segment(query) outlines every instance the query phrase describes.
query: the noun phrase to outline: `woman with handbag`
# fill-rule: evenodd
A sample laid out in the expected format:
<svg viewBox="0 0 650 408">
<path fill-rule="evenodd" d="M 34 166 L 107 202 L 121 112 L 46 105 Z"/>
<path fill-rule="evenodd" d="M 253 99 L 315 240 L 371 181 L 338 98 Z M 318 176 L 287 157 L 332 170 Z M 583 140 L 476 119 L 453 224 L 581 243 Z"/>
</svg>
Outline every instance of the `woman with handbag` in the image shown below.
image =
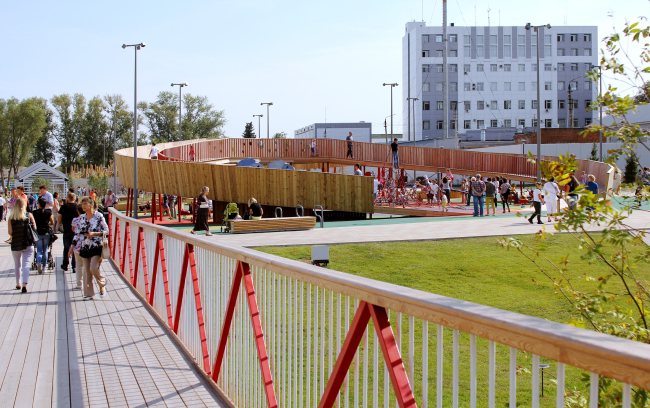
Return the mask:
<svg viewBox="0 0 650 408">
<path fill-rule="evenodd" d="M 23 198 L 19 197 L 15 200 L 8 228 L 8 232 L 12 237 L 11 248 L 15 266 L 16 285 L 16 289 L 26 293 L 30 269 L 30 261 L 34 251 L 33 245 L 38 240 L 38 236 L 36 232 L 36 224 L 32 215 L 26 211 L 27 202 Z"/>
<path fill-rule="evenodd" d="M 97 207 L 95 202 L 91 197 L 86 197 L 81 200 L 81 205 L 85 214 L 79 217 L 78 228 L 78 233 L 83 235 L 81 242 L 79 254 L 83 260 L 83 269 L 84 275 L 83 279 L 84 295 L 83 300 L 92 300 L 95 294 L 93 284 L 93 277 L 95 278 L 100 290 L 100 296 L 103 297 L 106 293 L 106 279 L 101 273 L 100 266 L 102 258 L 104 235 L 108 233 L 108 227 L 102 214 L 97 211 Z"/>
<path fill-rule="evenodd" d="M 206 231 L 206 236 L 212 236 L 209 230 L 208 220 L 210 208 L 209 203 L 207 196 L 209 193 L 209 187 L 203 187 L 200 195 L 197 200 L 198 209 L 197 210 L 197 215 L 195 225 L 191 233 L 195 235 L 195 231 Z"/>
<path fill-rule="evenodd" d="M 37 252 L 36 257 L 37 269 L 39 274 L 42 274 L 46 268 L 48 259 L 48 250 L 50 239 L 50 225 L 53 225 L 52 213 L 51 209 L 46 208 L 47 203 L 44 198 L 38 198 L 38 209 L 32 213 L 36 223 L 36 229 L 40 239 L 36 243 Z"/>
</svg>

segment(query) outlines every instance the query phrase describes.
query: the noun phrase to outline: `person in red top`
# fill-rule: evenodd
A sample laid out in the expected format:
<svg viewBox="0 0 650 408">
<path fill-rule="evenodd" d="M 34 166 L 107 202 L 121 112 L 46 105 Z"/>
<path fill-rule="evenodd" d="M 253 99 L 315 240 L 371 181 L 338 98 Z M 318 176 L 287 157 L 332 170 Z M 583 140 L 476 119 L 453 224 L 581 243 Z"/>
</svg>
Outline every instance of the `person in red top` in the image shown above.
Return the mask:
<svg viewBox="0 0 650 408">
<path fill-rule="evenodd" d="M 189 155 L 189 160 L 191 161 L 195 161 L 195 152 L 193 144 L 190 148 Z"/>
</svg>

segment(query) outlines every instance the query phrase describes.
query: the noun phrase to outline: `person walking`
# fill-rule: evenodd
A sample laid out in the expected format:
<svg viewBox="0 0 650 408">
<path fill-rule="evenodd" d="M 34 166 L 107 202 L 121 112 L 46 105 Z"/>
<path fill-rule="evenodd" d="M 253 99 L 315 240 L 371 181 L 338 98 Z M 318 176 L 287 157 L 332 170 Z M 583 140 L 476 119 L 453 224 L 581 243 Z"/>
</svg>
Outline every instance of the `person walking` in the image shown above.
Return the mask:
<svg viewBox="0 0 650 408">
<path fill-rule="evenodd" d="M 544 224 L 541 220 L 541 212 L 542 204 L 544 204 L 544 197 L 541 188 L 541 183 L 536 183 L 536 187 L 533 193 L 533 199 L 534 213 L 528 219 L 529 223 L 533 224 L 533 219 L 537 216 L 537 224 Z"/>
<path fill-rule="evenodd" d="M 6 201 L 4 197 L 0 196 L 0 221 L 4 220 L 5 210 Z"/>
<path fill-rule="evenodd" d="M 450 194 L 451 192 L 451 180 L 448 176 L 444 176 L 442 180 L 442 188 L 443 192 L 447 197 L 447 201 L 450 202 L 451 200 Z"/>
<path fill-rule="evenodd" d="M 397 138 L 394 138 L 394 140 L 391 144 L 391 148 L 393 160 L 393 164 L 394 168 L 399 169 L 399 158 Z"/>
<path fill-rule="evenodd" d="M 48 256 L 48 251 L 50 239 L 50 226 L 54 224 L 51 209 L 46 207 L 47 203 L 45 199 L 42 197 L 37 200 L 38 208 L 32 213 L 35 220 L 37 234 L 39 235 L 39 239 L 36 243 L 37 252 L 36 257 L 37 269 L 39 274 L 43 273 L 47 266 Z"/>
<path fill-rule="evenodd" d="M 108 208 L 110 207 L 114 207 L 115 203 L 117 203 L 118 199 L 116 195 L 109 189 L 104 199 L 104 207 Z"/>
<path fill-rule="evenodd" d="M 506 210 L 506 205 L 508 209 L 507 213 L 508 212 L 510 212 L 509 201 L 509 196 L 511 192 L 511 186 L 505 178 L 502 178 L 502 180 L 500 186 L 500 195 L 501 193 L 503 211 L 505 214 Z"/>
<path fill-rule="evenodd" d="M 81 217 L 85 215 L 81 205 L 76 205 L 77 209 L 77 217 L 72 220 L 71 227 L 74 233 L 73 243 L 70 247 L 69 251 L 67 255 L 69 258 L 74 257 L 79 271 L 76 275 L 76 290 L 83 290 L 82 280 L 83 281 L 85 274 L 84 261 L 80 254 L 81 244 L 84 238 L 83 234 L 80 231 L 79 224 Z"/>
<path fill-rule="evenodd" d="M 46 203 L 46 207 L 51 209 L 54 208 L 54 199 L 52 194 L 48 191 L 46 186 L 44 185 L 39 186 L 40 198 L 41 198 L 45 199 Z"/>
<path fill-rule="evenodd" d="M 259 204 L 255 198 L 250 198 L 248 202 L 248 204 L 250 211 L 250 220 L 260 220 L 262 217 L 263 213 L 263 209 L 260 204 Z"/>
<path fill-rule="evenodd" d="M 194 228 L 190 231 L 193 235 L 197 231 L 206 231 L 206 236 L 210 236 L 214 235 L 210 233 L 209 228 L 208 220 L 210 208 L 209 201 L 207 197 L 209 193 L 209 187 L 205 186 L 202 189 L 202 191 L 197 200 L 198 209 Z"/>
<path fill-rule="evenodd" d="M 362 176 L 363 174 L 362 170 L 361 172 L 360 164 L 355 164 L 354 167 L 354 175 L 357 176 Z"/>
<path fill-rule="evenodd" d="M 486 195 L 486 216 L 489 216 L 490 212 L 490 206 L 492 207 L 493 215 L 496 215 L 495 197 L 496 195 L 497 189 L 495 185 L 492 181 L 491 176 L 487 180 L 485 193 Z"/>
<path fill-rule="evenodd" d="M 189 155 L 189 161 L 195 161 L 195 154 L 194 145 L 192 145 L 190 146 Z"/>
<path fill-rule="evenodd" d="M 31 213 L 26 212 L 27 201 L 19 197 L 15 201 L 10 220 L 8 224 L 8 234 L 12 236 L 11 249 L 15 267 L 14 268 L 16 280 L 16 289 L 26 293 L 28 283 L 30 267 L 30 261 L 34 251 L 34 240 L 30 225 L 36 229 L 36 225 L 34 219 Z"/>
<path fill-rule="evenodd" d="M 58 221 L 58 215 L 60 207 L 59 197 L 59 193 L 55 192 L 54 194 L 53 192 L 53 203 L 54 205 L 52 209 L 52 215 L 54 223 L 54 227 L 53 229 L 55 234 L 59 232 L 58 227 L 59 226 Z"/>
<path fill-rule="evenodd" d="M 71 226 L 72 220 L 78 216 L 77 211 L 77 205 L 75 202 L 77 198 L 74 193 L 68 193 L 65 204 L 60 207 L 58 219 L 59 223 L 62 227 L 63 233 L 63 258 L 61 268 L 63 271 L 67 271 L 70 260 L 68 254 L 75 234 L 73 231 Z M 72 273 L 76 273 L 75 266 L 76 268 L 76 261 L 73 256 L 71 260 L 72 266 Z"/>
<path fill-rule="evenodd" d="M 96 203 L 91 197 L 86 197 L 81 200 L 81 205 L 85 214 L 79 217 L 78 226 L 79 233 L 83 235 L 81 242 L 79 254 L 83 260 L 83 268 L 84 274 L 83 281 L 84 295 L 83 300 L 92 300 L 95 294 L 93 284 L 93 276 L 98 284 L 101 298 L 107 293 L 106 287 L 106 279 L 102 274 L 100 269 L 102 250 L 103 235 L 108 233 L 108 227 L 102 214 L 98 212 Z"/>
<path fill-rule="evenodd" d="M 580 184 L 575 176 L 575 174 L 571 174 L 569 182 L 567 183 L 568 195 L 567 203 L 570 210 L 574 210 L 578 201 L 578 195 L 574 191 L 578 188 Z"/>
<path fill-rule="evenodd" d="M 587 182 L 585 186 L 585 189 L 591 192 L 598 197 L 599 193 L 599 185 L 596 183 L 595 176 L 591 174 L 589 174 L 587 178 Z M 590 211 L 594 211 L 594 207 L 590 206 L 586 208 Z"/>
<path fill-rule="evenodd" d="M 547 222 L 551 223 L 551 215 L 553 215 L 556 222 L 558 221 L 557 215 L 558 211 L 558 197 L 561 193 L 559 188 L 555 181 L 554 177 L 550 177 L 548 181 L 544 185 L 544 196 L 546 204 L 547 212 Z"/>
<path fill-rule="evenodd" d="M 353 133 L 351 132 L 349 132 L 349 134 L 346 138 L 348 151 L 347 149 L 346 159 L 348 157 L 354 159 L 353 150 Z"/>
<path fill-rule="evenodd" d="M 484 207 L 484 195 L 486 188 L 485 183 L 481 179 L 480 174 L 475 177 L 472 177 L 470 186 L 471 190 L 471 194 L 473 197 L 474 208 L 474 212 L 473 216 L 476 217 L 480 215 L 482 218 Z"/>
<path fill-rule="evenodd" d="M 159 150 L 156 146 L 156 144 L 157 143 L 153 142 L 151 147 L 149 155 L 151 159 L 157 160 L 158 158 Z"/>
</svg>

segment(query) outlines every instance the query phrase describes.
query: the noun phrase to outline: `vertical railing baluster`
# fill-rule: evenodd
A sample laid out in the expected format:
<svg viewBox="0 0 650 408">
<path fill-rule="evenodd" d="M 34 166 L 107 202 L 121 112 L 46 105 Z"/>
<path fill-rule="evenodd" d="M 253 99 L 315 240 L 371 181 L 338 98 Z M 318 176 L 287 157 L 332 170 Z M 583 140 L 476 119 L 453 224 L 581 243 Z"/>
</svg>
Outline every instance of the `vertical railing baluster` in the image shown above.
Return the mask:
<svg viewBox="0 0 650 408">
<path fill-rule="evenodd" d="M 311 407 L 311 374 L 312 370 L 311 365 L 311 327 L 312 329 L 311 320 L 311 305 L 312 301 L 311 292 L 311 284 L 308 284 L 307 287 L 307 325 L 306 350 L 307 364 L 306 369 L 307 373 L 306 384 L 306 407 L 309 408 Z"/>
<path fill-rule="evenodd" d="M 539 355 L 533 355 L 533 361 L 532 384 L 532 404 L 531 404 L 533 408 L 539 408 Z"/>
<path fill-rule="evenodd" d="M 409 331 L 409 352 L 408 356 L 409 360 L 409 381 L 412 387 L 414 387 L 414 368 L 415 364 L 414 360 L 415 356 L 415 339 L 414 328 L 415 324 L 413 315 L 408 317 Z"/>
<path fill-rule="evenodd" d="M 557 383 L 556 400 L 556 408 L 564 408 L 564 399 L 565 391 L 564 393 L 565 383 L 565 370 L 564 363 L 558 362 L 557 365 L 557 378 L 556 385 Z"/>
<path fill-rule="evenodd" d="M 599 388 L 599 376 L 595 373 L 591 373 L 590 378 L 590 400 L 589 404 L 590 408 L 598 408 Z"/>
<path fill-rule="evenodd" d="M 459 398 L 459 336 L 459 332 L 456 328 L 453 331 L 453 375 L 452 379 L 453 399 L 453 408 L 458 408 Z"/>
<path fill-rule="evenodd" d="M 320 384 L 319 395 L 322 395 L 324 391 L 326 371 L 325 362 L 325 316 L 326 312 L 325 307 L 325 288 L 321 288 L 321 301 L 320 308 L 321 312 L 320 317 Z"/>
<path fill-rule="evenodd" d="M 490 339 L 489 344 L 489 408 L 495 408 L 495 382 L 496 350 L 496 343 Z"/>
<path fill-rule="evenodd" d="M 368 328 L 367 326 L 364 334 L 363 359 L 363 399 L 363 407 L 368 407 L 368 375 L 369 353 L 368 347 L 369 345 L 369 341 Z"/>
<path fill-rule="evenodd" d="M 399 353 L 403 356 L 402 342 L 401 344 L 402 323 L 401 313 L 396 311 L 396 341 Z M 397 408 L 399 405 L 396 398 L 395 403 Z"/>
<path fill-rule="evenodd" d="M 373 332 L 373 408 L 378 408 L 378 389 L 379 379 L 378 344 L 378 339 L 376 329 Z"/>
<path fill-rule="evenodd" d="M 305 398 L 304 385 L 303 381 L 304 367 L 304 349 L 303 336 L 305 328 L 304 325 L 304 302 L 305 298 L 304 293 L 304 282 L 300 282 L 300 320 L 299 343 L 299 354 L 300 358 L 299 369 L 299 408 L 303 408 L 303 402 Z M 307 342 L 309 343 L 309 338 L 307 338 Z M 307 353 L 307 357 L 309 360 L 308 353 Z M 306 365 L 309 367 L 309 364 Z"/>
<path fill-rule="evenodd" d="M 631 408 L 631 388 L 630 384 L 624 382 L 623 387 L 623 388 L 622 408 Z"/>
<path fill-rule="evenodd" d="M 329 354 L 328 368 L 326 372 L 328 373 L 328 380 L 333 370 L 333 366 L 334 350 L 333 352 L 334 344 L 333 340 L 334 330 L 333 320 L 334 316 L 334 305 L 333 303 L 334 295 L 333 291 L 329 291 L 329 312 L 328 310 L 329 320 L 328 330 L 329 338 L 329 351 L 328 356 Z"/>
<path fill-rule="evenodd" d="M 443 394 L 443 360 L 444 356 L 443 349 L 443 326 L 439 324 L 437 326 L 437 392 L 436 396 L 437 402 L 437 408 L 442 408 Z"/>
<path fill-rule="evenodd" d="M 345 322 L 344 337 L 347 336 L 350 325 L 350 297 L 346 295 L 345 302 L 345 309 L 344 313 L 345 317 Z M 344 408 L 349 408 L 349 369 L 346 373 L 345 381 L 344 398 Z"/>
<path fill-rule="evenodd" d="M 422 380 L 422 408 L 428 408 L 428 321 L 423 320 L 422 337 L 422 359 L 423 363 Z"/>
<path fill-rule="evenodd" d="M 314 376 L 313 381 L 313 391 L 314 407 L 317 407 L 319 401 L 318 384 L 318 318 L 318 301 L 319 289 L 316 285 L 314 288 L 314 331 L 313 335 L 314 339 L 313 348 L 313 372 Z"/>
<path fill-rule="evenodd" d="M 337 359 L 341 349 L 341 294 L 337 292 L 337 333 L 336 354 Z M 339 392 L 339 396 L 337 399 L 337 408 L 340 408 L 340 390 Z"/>
<path fill-rule="evenodd" d="M 354 377 L 354 408 L 359 407 L 359 362 L 360 358 L 359 353 L 359 347 L 356 348 L 354 362 L 355 360 Z M 354 307 L 355 315 L 359 305 L 359 300 L 355 298 L 355 309 Z"/>
<path fill-rule="evenodd" d="M 516 395 L 517 373 L 517 349 L 510 346 L 510 359 L 509 376 L 510 380 L 509 385 L 509 405 L 512 407 L 516 407 Z M 558 365 L 558 383 L 560 379 L 559 374 L 560 369 Z"/>
</svg>

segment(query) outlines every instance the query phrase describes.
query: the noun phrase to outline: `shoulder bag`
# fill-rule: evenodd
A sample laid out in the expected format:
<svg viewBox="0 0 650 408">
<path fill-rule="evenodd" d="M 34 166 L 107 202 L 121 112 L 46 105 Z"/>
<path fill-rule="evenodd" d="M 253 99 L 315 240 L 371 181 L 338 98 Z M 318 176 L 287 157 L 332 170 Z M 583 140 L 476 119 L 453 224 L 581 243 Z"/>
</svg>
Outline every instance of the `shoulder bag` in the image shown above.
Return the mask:
<svg viewBox="0 0 650 408">
<path fill-rule="evenodd" d="M 102 256 L 101 254 L 102 259 L 108 259 L 111 257 L 111 253 L 109 245 L 108 235 L 105 231 L 102 234 Z"/>
<path fill-rule="evenodd" d="M 27 235 L 27 237 L 31 237 L 32 241 L 32 243 L 37 243 L 40 239 L 40 237 L 35 228 L 34 224 L 32 223 L 30 218 L 27 219 L 27 220 L 29 227 L 29 231 Z"/>
</svg>

